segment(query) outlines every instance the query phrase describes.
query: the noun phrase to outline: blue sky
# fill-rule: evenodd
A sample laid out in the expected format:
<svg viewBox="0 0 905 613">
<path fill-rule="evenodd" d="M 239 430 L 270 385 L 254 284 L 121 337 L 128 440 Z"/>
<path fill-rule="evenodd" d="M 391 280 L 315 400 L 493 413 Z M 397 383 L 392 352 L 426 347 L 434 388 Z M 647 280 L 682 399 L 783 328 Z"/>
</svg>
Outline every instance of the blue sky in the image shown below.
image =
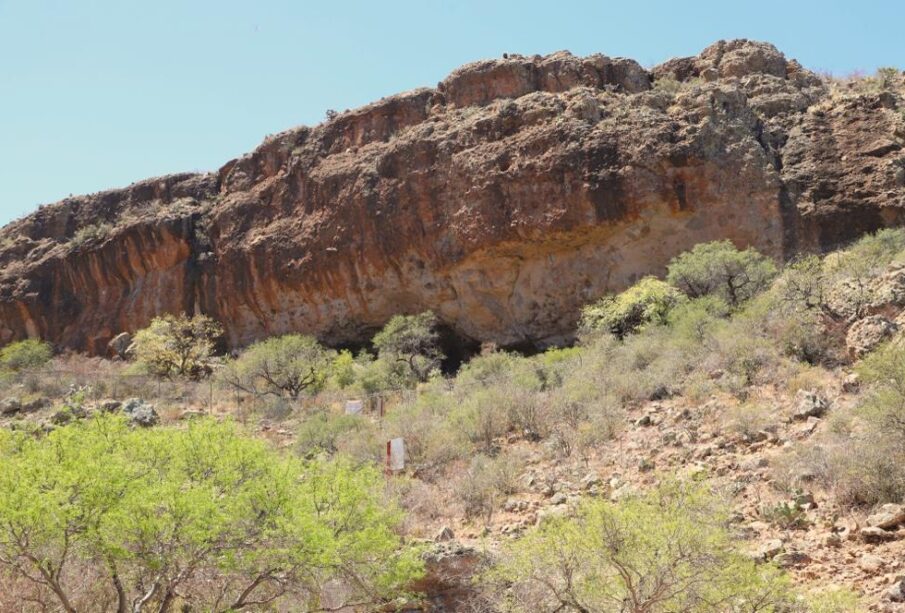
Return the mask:
<svg viewBox="0 0 905 613">
<path fill-rule="evenodd" d="M 264 136 L 296 125 L 318 123 L 330 107 L 341 111 L 402 90 L 433 85 L 461 63 L 511 52 L 530 54 L 565 49 L 581 55 L 595 52 L 632 57 L 649 66 L 671 57 L 693 54 L 717 39 L 741 37 L 768 40 L 809 68 L 841 74 L 889 65 L 905 68 L 905 0 L 816 1 L 772 0 L 578 2 L 566 0 L 473 1 L 393 0 L 310 2 L 283 0 L 0 0 L 0 224 L 64 196 L 120 186 L 145 177 L 187 170 L 211 170 L 256 146 Z"/>
</svg>

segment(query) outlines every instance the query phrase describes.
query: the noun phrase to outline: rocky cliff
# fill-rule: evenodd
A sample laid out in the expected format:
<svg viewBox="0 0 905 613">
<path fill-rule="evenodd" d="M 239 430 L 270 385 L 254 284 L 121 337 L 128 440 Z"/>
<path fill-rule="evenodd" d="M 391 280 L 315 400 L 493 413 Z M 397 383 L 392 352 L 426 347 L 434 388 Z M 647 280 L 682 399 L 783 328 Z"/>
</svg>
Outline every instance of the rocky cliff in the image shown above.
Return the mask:
<svg viewBox="0 0 905 613">
<path fill-rule="evenodd" d="M 394 314 L 432 309 L 457 335 L 506 345 L 555 343 L 569 336 L 581 305 L 650 273 L 660 273 L 671 257 L 701 241 L 728 238 L 779 258 L 838 245 L 864 232 L 905 220 L 905 86 L 901 72 L 844 84 L 819 77 L 765 43 L 721 40 L 695 57 L 674 59 L 647 71 L 632 60 L 594 55 L 512 56 L 465 65 L 433 88 L 419 89 L 336 115 L 317 127 L 296 128 L 267 139 L 258 149 L 210 174 L 183 174 L 143 181 L 124 189 L 66 199 L 6 226 L 0 233 L 0 341 L 38 336 L 68 347 L 100 353 L 114 334 L 144 326 L 156 313 L 205 312 L 223 322 L 233 345 L 288 331 L 312 333 L 329 343 L 359 342 Z"/>
</svg>

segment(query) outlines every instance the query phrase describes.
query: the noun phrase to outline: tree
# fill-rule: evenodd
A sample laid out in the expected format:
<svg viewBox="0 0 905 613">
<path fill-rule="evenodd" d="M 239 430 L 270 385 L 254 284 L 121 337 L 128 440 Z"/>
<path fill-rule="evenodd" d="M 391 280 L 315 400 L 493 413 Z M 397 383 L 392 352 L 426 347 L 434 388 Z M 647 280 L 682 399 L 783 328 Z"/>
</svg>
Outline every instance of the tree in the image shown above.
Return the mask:
<svg viewBox="0 0 905 613">
<path fill-rule="evenodd" d="M 660 324 L 665 323 L 669 311 L 683 300 L 683 296 L 676 289 L 654 277 L 645 277 L 628 289 L 616 295 L 609 295 L 582 309 L 580 328 L 586 332 L 609 332 L 620 338 L 637 331 L 649 324 Z"/>
<path fill-rule="evenodd" d="M 9 344 L 0 351 L 0 369 L 16 372 L 26 369 L 38 368 L 50 360 L 53 355 L 53 350 L 48 343 L 33 339 L 28 339 Z"/>
<path fill-rule="evenodd" d="M 203 315 L 197 315 L 190 317 L 184 314 L 177 315 L 167 314 L 153 319 L 150 325 L 136 333 L 134 341 L 136 359 L 155 375 L 168 378 L 176 376 L 198 379 L 211 373 L 216 340 L 223 334 L 222 328 L 215 320 Z"/>
<path fill-rule="evenodd" d="M 295 400 L 303 393 L 313 393 L 321 389 L 330 375 L 336 357 L 336 353 L 324 347 L 314 337 L 299 335 L 285 335 L 254 343 L 237 359 L 226 365 L 222 377 L 227 384 L 242 391 L 258 394 L 285 395 Z"/>
<path fill-rule="evenodd" d="M 395 530 L 401 516 L 393 503 L 384 498 L 382 477 L 375 468 L 354 468 L 346 462 L 306 461 L 281 454 L 263 442 L 243 435 L 233 423 L 199 419 L 182 429 L 130 429 L 122 417 L 107 415 L 63 427 L 40 439 L 7 432 L 0 434 L 0 566 L 26 579 L 67 613 L 101 610 L 100 602 L 112 602 L 117 613 L 174 610 L 179 600 L 195 610 L 232 611 L 268 606 L 291 594 L 298 610 L 318 611 L 322 588 L 331 580 L 345 586 L 351 602 L 377 603 L 420 572 L 415 552 L 402 550 Z M 86 586 L 82 576 L 95 577 L 94 586 Z"/>
<path fill-rule="evenodd" d="M 737 550 L 726 527 L 727 513 L 701 485 L 667 481 L 648 494 L 613 502 L 595 498 L 582 506 L 576 518 L 551 518 L 519 540 L 504 548 L 498 567 L 484 577 L 495 591 L 498 603 L 503 611 L 567 611 L 590 613 L 622 611 L 627 613 L 757 611 L 777 611 L 777 605 L 789 603 L 786 578 L 771 565 L 758 565 Z"/>
<path fill-rule="evenodd" d="M 734 308 L 768 287 L 777 270 L 773 262 L 752 248 L 740 251 L 728 240 L 697 244 L 692 250 L 673 258 L 668 267 L 667 281 L 693 299 L 712 294 L 720 297 Z"/>
<path fill-rule="evenodd" d="M 432 372 L 438 369 L 443 358 L 443 354 L 441 350 L 437 319 L 432 312 L 427 311 L 417 315 L 395 315 L 373 339 L 374 346 L 378 349 L 379 357 L 407 365 L 410 374 L 419 382 L 427 381 Z"/>
</svg>

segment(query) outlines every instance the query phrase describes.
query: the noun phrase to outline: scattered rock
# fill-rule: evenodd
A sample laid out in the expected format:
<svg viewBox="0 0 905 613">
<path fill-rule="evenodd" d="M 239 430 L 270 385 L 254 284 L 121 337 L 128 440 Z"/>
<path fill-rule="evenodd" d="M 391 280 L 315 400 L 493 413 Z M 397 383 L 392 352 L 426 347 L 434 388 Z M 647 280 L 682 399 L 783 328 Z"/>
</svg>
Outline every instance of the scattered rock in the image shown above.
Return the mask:
<svg viewBox="0 0 905 613">
<path fill-rule="evenodd" d="M 642 427 L 647 427 L 653 425 L 653 422 L 650 414 L 646 414 L 639 418 L 635 422 L 635 426 Z"/>
<path fill-rule="evenodd" d="M 885 529 L 893 528 L 905 522 L 905 506 L 897 504 L 884 504 L 874 513 L 867 517 L 866 522 L 867 526 Z"/>
<path fill-rule="evenodd" d="M 779 566 L 783 568 L 797 567 L 806 565 L 811 561 L 811 557 L 803 552 L 797 551 L 781 552 L 774 556 L 773 561 Z"/>
<path fill-rule="evenodd" d="M 558 493 L 551 498 L 551 503 L 554 505 L 560 505 L 565 504 L 568 500 L 567 496 L 562 493 Z"/>
<path fill-rule="evenodd" d="M 85 410 L 80 407 L 69 407 L 67 406 L 55 412 L 50 418 L 51 423 L 58 426 L 67 424 L 77 419 L 85 418 L 87 414 Z"/>
<path fill-rule="evenodd" d="M 453 530 L 448 526 L 443 526 L 434 538 L 434 542 L 445 542 L 453 540 L 455 537 Z"/>
<path fill-rule="evenodd" d="M 861 358 L 897 332 L 899 327 L 892 321 L 879 315 L 871 315 L 856 321 L 849 329 L 846 336 L 846 346 L 850 356 L 854 358 Z"/>
<path fill-rule="evenodd" d="M 895 540 L 899 537 L 897 533 L 888 531 L 878 527 L 865 527 L 860 530 L 861 538 L 868 543 L 875 543 Z"/>
<path fill-rule="evenodd" d="M 861 556 L 858 562 L 859 567 L 863 570 L 870 573 L 876 573 L 884 567 L 884 561 L 876 555 L 870 554 L 869 553 Z"/>
<path fill-rule="evenodd" d="M 582 478 L 580 482 L 582 489 L 586 490 L 590 490 L 601 485 L 602 485 L 602 480 L 598 475 L 591 473 Z"/>
<path fill-rule="evenodd" d="M 861 384 L 859 375 L 856 373 L 851 373 L 844 378 L 842 382 L 842 390 L 847 393 L 852 393 L 857 392 L 860 388 L 860 384 Z"/>
<path fill-rule="evenodd" d="M 123 403 L 117 400 L 109 399 L 100 402 L 97 406 L 98 410 L 105 413 L 113 413 L 121 409 Z"/>
<path fill-rule="evenodd" d="M 900 576 L 895 578 L 893 584 L 887 589 L 886 594 L 888 599 L 894 602 L 905 602 L 905 577 Z"/>
<path fill-rule="evenodd" d="M 3 400 L 0 404 L 0 415 L 12 415 L 21 411 L 22 407 L 21 401 L 15 397 L 11 397 Z"/>
<path fill-rule="evenodd" d="M 772 539 L 762 544 L 755 553 L 755 559 L 762 561 L 767 561 L 771 560 L 782 552 L 784 548 L 783 542 L 779 539 Z"/>
<path fill-rule="evenodd" d="M 129 350 L 132 344 L 132 336 L 127 332 L 122 332 L 111 339 L 107 345 L 108 355 L 124 359 L 128 356 Z"/>
<path fill-rule="evenodd" d="M 797 395 L 797 405 L 792 418 L 799 420 L 806 420 L 811 417 L 821 418 L 827 411 L 829 404 L 827 400 L 815 392 L 811 391 L 800 390 Z"/>
<path fill-rule="evenodd" d="M 148 427 L 156 425 L 159 421 L 159 417 L 153 405 L 149 404 L 138 398 L 131 398 L 122 403 L 122 410 L 129 418 L 130 423 L 143 427 Z"/>
<path fill-rule="evenodd" d="M 179 414 L 179 420 L 188 420 L 202 417 L 206 414 L 202 411 L 194 409 L 188 409 Z"/>
</svg>

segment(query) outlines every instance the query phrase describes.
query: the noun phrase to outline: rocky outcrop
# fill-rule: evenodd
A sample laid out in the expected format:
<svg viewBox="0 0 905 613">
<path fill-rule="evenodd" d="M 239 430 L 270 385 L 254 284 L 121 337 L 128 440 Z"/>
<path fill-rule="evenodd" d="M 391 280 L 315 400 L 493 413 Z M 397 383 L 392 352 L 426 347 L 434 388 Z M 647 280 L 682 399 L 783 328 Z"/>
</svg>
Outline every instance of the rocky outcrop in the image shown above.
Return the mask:
<svg viewBox="0 0 905 613">
<path fill-rule="evenodd" d="M 126 189 L 64 200 L 5 227 L 0 236 L 0 339 L 40 336 L 65 346 L 101 353 L 116 334 L 135 330 L 161 312 L 204 312 L 224 322 L 231 345 L 286 331 L 312 332 L 328 343 L 360 342 L 395 313 L 431 309 L 459 336 L 505 345 L 544 345 L 568 339 L 581 304 L 628 285 L 646 273 L 661 273 L 671 257 L 699 242 L 725 237 L 778 258 L 832 247 L 870 230 L 902 222 L 905 205 L 905 124 L 902 85 L 848 88 L 830 85 L 765 43 L 723 40 L 692 58 L 672 60 L 647 72 L 633 60 L 556 53 L 549 56 L 513 56 L 463 66 L 434 88 L 411 91 L 335 117 L 318 126 L 297 128 L 267 139 L 258 149 L 211 174 L 173 176 L 141 182 Z"/>
</svg>

